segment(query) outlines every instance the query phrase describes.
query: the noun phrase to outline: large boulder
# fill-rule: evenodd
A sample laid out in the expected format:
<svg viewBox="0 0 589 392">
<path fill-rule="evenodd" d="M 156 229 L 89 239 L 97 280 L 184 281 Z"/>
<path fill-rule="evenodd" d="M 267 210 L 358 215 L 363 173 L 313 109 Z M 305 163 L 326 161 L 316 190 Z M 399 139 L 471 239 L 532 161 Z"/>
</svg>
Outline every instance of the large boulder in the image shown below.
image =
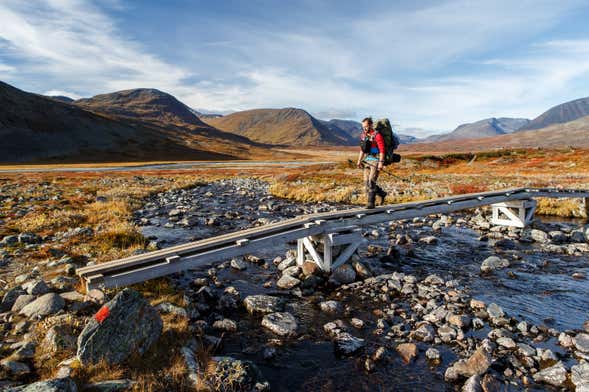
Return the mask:
<svg viewBox="0 0 589 392">
<path fill-rule="evenodd" d="M 298 327 L 296 320 L 293 315 L 287 312 L 278 312 L 276 313 L 272 313 L 265 315 L 262 321 L 262 326 L 268 329 L 278 335 L 283 337 L 295 335 Z"/>
<path fill-rule="evenodd" d="M 65 300 L 57 294 L 53 293 L 48 293 L 31 302 L 25 306 L 19 312 L 31 318 L 43 317 L 52 314 L 56 313 L 60 310 L 64 308 L 65 304 Z"/>
<path fill-rule="evenodd" d="M 486 274 L 490 273 L 496 270 L 506 268 L 510 265 L 508 260 L 500 258 L 496 256 L 490 256 L 482 262 L 480 269 L 481 273 Z"/>
<path fill-rule="evenodd" d="M 332 277 L 337 283 L 342 284 L 348 284 L 354 282 L 356 278 L 356 271 L 350 264 L 344 264 L 332 271 Z"/>
<path fill-rule="evenodd" d="M 69 377 L 61 378 L 37 382 L 27 385 L 8 389 L 8 391 L 13 392 L 77 392 L 78 390 L 75 382 Z"/>
<path fill-rule="evenodd" d="M 147 302 L 137 290 L 125 289 L 120 292 L 109 302 L 102 307 L 88 323 L 78 338 L 78 347 L 77 356 L 82 364 L 96 363 L 103 360 L 110 364 L 116 364 L 122 362 L 132 354 L 137 352 L 141 355 L 147 351 L 151 345 L 157 341 L 161 335 L 163 324 L 158 311 Z"/>
<path fill-rule="evenodd" d="M 0 303 L 0 312 L 5 312 L 11 310 L 17 298 L 22 295 L 26 294 L 25 290 L 20 287 L 21 286 L 16 286 L 6 292 L 2 299 Z"/>
<path fill-rule="evenodd" d="M 537 382 L 541 382 L 552 385 L 558 387 L 563 385 L 567 378 L 567 371 L 562 362 L 559 362 L 554 365 L 538 372 L 533 375 L 534 380 Z"/>
<path fill-rule="evenodd" d="M 280 298 L 267 295 L 250 295 L 243 300 L 244 304 L 246 308 L 250 314 L 264 314 L 278 312 L 283 308 L 283 303 Z"/>
<path fill-rule="evenodd" d="M 454 381 L 460 377 L 468 378 L 474 375 L 481 375 L 485 373 L 491 365 L 493 348 L 489 340 L 486 338 L 473 354 L 467 359 L 461 359 L 448 368 L 445 374 L 445 379 L 448 381 Z"/>
</svg>

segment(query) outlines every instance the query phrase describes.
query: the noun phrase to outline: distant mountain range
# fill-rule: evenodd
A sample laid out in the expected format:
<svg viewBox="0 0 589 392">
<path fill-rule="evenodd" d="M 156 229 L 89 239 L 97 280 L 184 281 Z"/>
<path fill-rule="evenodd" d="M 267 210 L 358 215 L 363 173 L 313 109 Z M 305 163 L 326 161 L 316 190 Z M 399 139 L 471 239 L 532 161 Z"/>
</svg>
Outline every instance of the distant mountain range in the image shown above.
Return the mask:
<svg viewBox="0 0 589 392">
<path fill-rule="evenodd" d="M 258 142 L 276 145 L 291 146 L 324 145 L 349 145 L 357 142 L 349 132 L 341 128 L 334 123 L 325 122 L 317 119 L 304 110 L 295 108 L 284 108 L 282 109 L 257 109 L 238 112 L 217 118 L 209 118 L 205 120 L 208 124 L 224 131 L 237 134 Z"/>
<path fill-rule="evenodd" d="M 22 91 L 0 81 L 0 162 L 51 161 L 118 161 L 230 159 L 245 159 L 273 152 L 271 146 L 357 146 L 362 126 L 356 121 L 333 119 L 328 121 L 317 119 L 306 111 L 296 108 L 247 110 L 226 115 L 204 114 L 187 106 L 171 95 L 155 89 L 137 89 L 120 91 L 77 100 L 62 96 L 47 97 Z M 589 146 L 589 97 L 555 106 L 533 120 L 517 118 L 491 118 L 461 125 L 448 134 L 431 136 L 423 140 L 404 134 L 399 135 L 403 144 L 411 144 L 410 149 L 424 151 L 467 149 L 477 150 L 501 147 L 569 146 Z"/>
</svg>

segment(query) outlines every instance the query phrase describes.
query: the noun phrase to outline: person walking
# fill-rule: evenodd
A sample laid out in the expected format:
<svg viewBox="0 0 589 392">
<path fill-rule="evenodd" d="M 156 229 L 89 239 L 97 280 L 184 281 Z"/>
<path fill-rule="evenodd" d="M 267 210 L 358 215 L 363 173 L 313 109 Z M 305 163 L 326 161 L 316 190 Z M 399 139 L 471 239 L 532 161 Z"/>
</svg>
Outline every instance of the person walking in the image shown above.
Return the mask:
<svg viewBox="0 0 589 392">
<path fill-rule="evenodd" d="M 379 172 L 384 168 L 385 154 L 385 143 L 383 135 L 373 129 L 373 121 L 371 117 L 367 117 L 362 120 L 361 148 L 358 156 L 357 165 L 358 168 L 363 168 L 363 177 L 365 188 L 367 195 L 367 203 L 366 208 L 374 208 L 376 195 L 380 197 L 380 205 L 384 204 L 384 200 L 387 194 L 377 183 Z"/>
</svg>

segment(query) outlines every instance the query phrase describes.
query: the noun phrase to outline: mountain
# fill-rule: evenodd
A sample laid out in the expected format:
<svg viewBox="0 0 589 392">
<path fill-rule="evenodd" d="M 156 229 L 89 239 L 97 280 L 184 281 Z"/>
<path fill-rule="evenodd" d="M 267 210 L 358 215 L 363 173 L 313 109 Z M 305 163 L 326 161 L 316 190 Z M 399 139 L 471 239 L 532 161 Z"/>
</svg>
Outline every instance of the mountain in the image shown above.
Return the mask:
<svg viewBox="0 0 589 392">
<path fill-rule="evenodd" d="M 332 119 L 328 121 L 323 121 L 321 122 L 334 132 L 343 132 L 345 133 L 355 140 L 358 140 L 362 132 L 362 124 L 359 122 L 351 120 Z"/>
<path fill-rule="evenodd" d="M 551 125 L 569 122 L 585 116 L 589 116 L 589 97 L 587 97 L 560 104 L 550 109 L 534 119 L 528 124 L 517 131 L 525 131 L 544 128 Z"/>
<path fill-rule="evenodd" d="M 246 137 L 227 132 L 221 131 L 205 123 L 196 115 L 195 111 L 169 94 L 156 89 L 139 88 L 139 89 L 125 90 L 107 94 L 102 94 L 91 98 L 76 100 L 74 104 L 87 110 L 113 117 L 126 122 L 163 129 L 169 132 L 175 131 L 177 137 L 183 138 L 188 144 L 209 150 L 244 158 L 248 156 L 248 151 L 254 146 L 261 147 L 258 143 L 254 143 Z"/>
<path fill-rule="evenodd" d="M 530 122 L 528 119 L 516 118 L 488 118 L 472 123 L 463 124 L 459 126 L 453 131 L 449 133 L 440 135 L 433 135 L 428 137 L 423 140 L 425 142 L 437 142 L 450 140 L 473 139 L 500 135 L 513 133 Z"/>
<path fill-rule="evenodd" d="M 505 148 L 565 148 L 570 146 L 581 148 L 589 148 L 589 116 L 585 116 L 570 122 L 560 124 L 556 124 L 540 129 L 501 135 L 497 136 L 474 139 L 468 139 L 450 140 L 435 142 L 413 144 L 405 148 L 405 151 L 420 152 L 472 152 Z"/>
<path fill-rule="evenodd" d="M 347 132 L 337 127 L 329 127 L 322 121 L 315 118 L 302 109 L 292 108 L 282 109 L 257 109 L 237 112 L 218 118 L 206 118 L 207 123 L 219 129 L 247 137 L 254 141 L 277 145 L 303 146 L 312 145 L 348 145 L 357 143 Z"/>
<path fill-rule="evenodd" d="M 76 106 L 36 94 L 28 93 L 0 81 L 0 158 L 1 162 L 66 162 L 121 161 L 187 159 L 197 160 L 204 159 L 227 159 L 236 158 L 231 154 L 215 151 L 208 148 L 202 148 L 189 138 L 181 137 L 175 132 L 161 128 L 126 122 L 101 114 L 93 113 Z"/>
<path fill-rule="evenodd" d="M 71 103 L 74 102 L 74 99 L 71 98 L 66 96 L 49 96 L 49 98 L 59 101 L 67 103 Z"/>
</svg>

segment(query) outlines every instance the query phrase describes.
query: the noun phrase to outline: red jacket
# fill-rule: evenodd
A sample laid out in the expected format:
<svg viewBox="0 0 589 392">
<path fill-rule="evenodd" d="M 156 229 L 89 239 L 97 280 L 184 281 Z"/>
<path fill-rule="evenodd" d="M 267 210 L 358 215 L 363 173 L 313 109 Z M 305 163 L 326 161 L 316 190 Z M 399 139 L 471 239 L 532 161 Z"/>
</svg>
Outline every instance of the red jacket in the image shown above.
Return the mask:
<svg viewBox="0 0 589 392">
<path fill-rule="evenodd" d="M 380 152 L 385 153 L 385 144 L 383 136 L 379 133 L 374 130 L 372 130 L 367 133 L 363 131 L 361 137 L 363 140 L 367 135 L 372 140 L 371 144 L 371 148 L 370 155 L 378 155 Z"/>
</svg>

